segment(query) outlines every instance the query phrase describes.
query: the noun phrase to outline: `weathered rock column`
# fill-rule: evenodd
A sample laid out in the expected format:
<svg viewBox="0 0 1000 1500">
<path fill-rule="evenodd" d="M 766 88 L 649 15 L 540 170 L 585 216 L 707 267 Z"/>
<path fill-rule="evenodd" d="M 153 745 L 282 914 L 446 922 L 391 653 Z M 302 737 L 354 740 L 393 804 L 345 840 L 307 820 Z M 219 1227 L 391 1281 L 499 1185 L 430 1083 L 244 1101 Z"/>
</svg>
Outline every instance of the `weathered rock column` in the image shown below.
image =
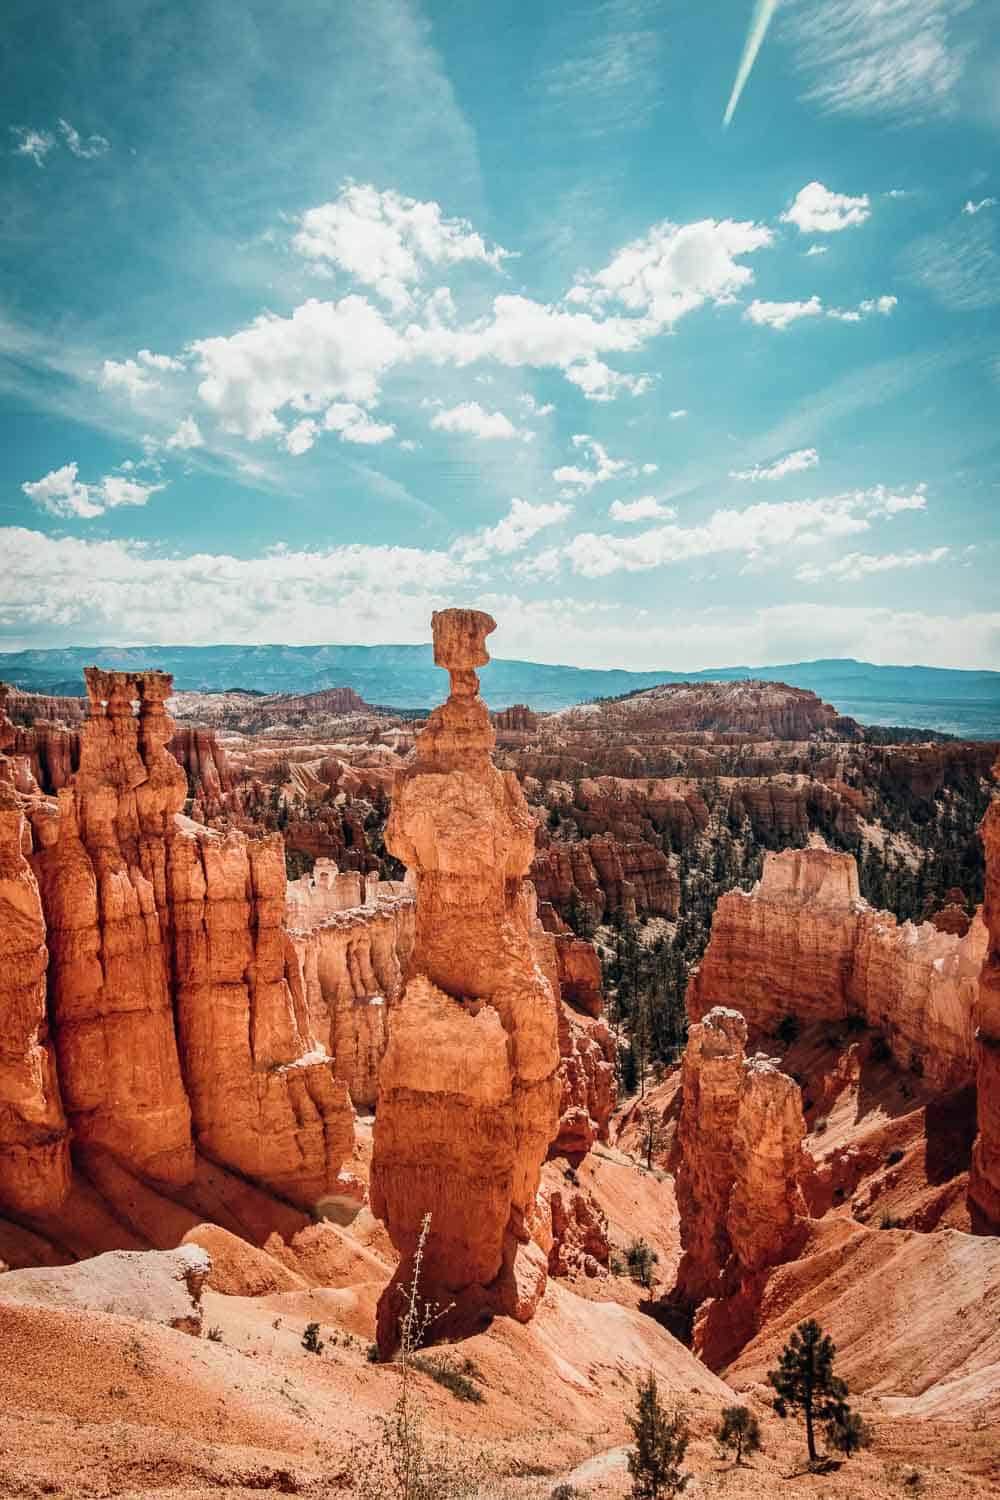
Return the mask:
<svg viewBox="0 0 1000 1500">
<path fill-rule="evenodd" d="M 44 920 L 37 881 L 22 851 L 27 829 L 14 788 L 11 763 L 0 754 L 0 1209 L 29 1214 L 58 1210 L 69 1188 L 68 1131 L 62 1107 L 46 1014 L 46 974 L 48 955 Z M 14 738 L 0 702 L 0 746 Z"/>
<path fill-rule="evenodd" d="M 974 1228 L 979 1232 L 1000 1233 L 1000 800 L 995 800 L 987 811 L 980 829 L 986 856 L 986 886 L 982 915 L 988 932 L 988 946 L 980 977 L 979 994 L 973 1015 L 975 1027 L 978 1136 L 974 1146 L 969 1187 L 969 1206 Z M 994 773 L 1000 775 L 1000 763 Z"/>
<path fill-rule="evenodd" d="M 454 1308 L 435 1329 L 471 1327 L 494 1311 L 530 1318 L 545 1285 L 545 1258 L 529 1242 L 540 1169 L 557 1128 L 560 1095 L 557 998 L 535 955 L 533 901 L 524 881 L 534 853 L 534 824 L 515 775 L 498 771 L 490 760 L 495 738 L 474 668 L 489 661 L 483 642 L 496 623 L 479 611 L 451 609 L 432 616 L 435 662 L 450 671 L 451 695 L 429 718 L 408 764 L 397 776 L 385 843 L 416 878 L 416 938 L 402 1000 L 392 1017 L 389 1044 L 381 1066 L 372 1169 L 372 1203 L 401 1255 L 401 1267 L 380 1301 L 378 1339 L 383 1355 L 393 1351 L 398 1338 L 399 1287 L 406 1285 L 422 1219 L 432 1216 L 421 1276 L 420 1296 Z"/>
</svg>

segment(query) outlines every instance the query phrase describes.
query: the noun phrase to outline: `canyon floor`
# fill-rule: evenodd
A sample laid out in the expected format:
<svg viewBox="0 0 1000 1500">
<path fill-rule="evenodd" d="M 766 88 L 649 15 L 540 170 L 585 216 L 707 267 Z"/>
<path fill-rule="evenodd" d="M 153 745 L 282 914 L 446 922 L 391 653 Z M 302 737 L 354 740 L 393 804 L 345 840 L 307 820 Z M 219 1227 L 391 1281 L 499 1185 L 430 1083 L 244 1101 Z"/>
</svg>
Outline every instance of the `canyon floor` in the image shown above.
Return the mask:
<svg viewBox="0 0 1000 1500">
<path fill-rule="evenodd" d="M 649 1293 L 625 1275 L 552 1279 L 531 1324 L 499 1318 L 486 1331 L 444 1352 L 457 1363 L 472 1360 L 481 1402 L 462 1401 L 422 1372 L 413 1375 L 414 1401 L 429 1436 L 484 1451 L 502 1479 L 496 1494 L 546 1498 L 562 1483 L 595 1500 L 628 1494 L 625 1452 L 637 1381 L 652 1369 L 669 1404 L 681 1403 L 691 1425 L 687 1494 L 744 1497 L 789 1493 L 851 1500 L 1000 1494 L 1000 1242 L 978 1240 L 958 1229 L 927 1233 L 859 1227 L 844 1207 L 822 1216 L 800 1260 L 773 1273 L 768 1285 L 766 1327 L 721 1374 L 714 1374 L 649 1314 L 649 1302 L 672 1284 L 680 1252 L 673 1179 L 659 1165 L 648 1171 L 635 1155 L 636 1109 L 653 1106 L 669 1125 L 676 1110 L 675 1074 L 616 1113 L 611 1143 L 597 1146 L 573 1173 L 607 1217 L 610 1241 L 621 1250 L 640 1235 L 657 1251 L 656 1284 Z M 0 1493 L 6 1500 L 199 1499 L 220 1494 L 350 1495 L 378 1417 L 398 1398 L 399 1366 L 369 1361 L 376 1302 L 395 1260 L 383 1228 L 362 1208 L 348 1225 L 317 1225 L 282 1261 L 222 1229 L 195 1231 L 214 1262 L 201 1298 L 201 1337 L 163 1325 L 172 1308 L 152 1292 L 128 1314 L 115 1265 L 109 1266 L 108 1301 L 92 1292 L 90 1307 L 0 1303 Z M 808 1314 L 833 1332 L 857 1405 L 875 1432 L 872 1449 L 820 1473 L 807 1472 L 801 1428 L 771 1412 L 765 1377 L 792 1325 Z M 847 1089 L 813 1149 L 908 1141 L 898 1180 L 883 1190 L 895 1209 L 927 1195 L 927 1174 L 921 1164 L 920 1105 L 900 1114 L 897 1081 L 886 1068 L 882 1085 L 861 1101 Z M 748 1404 L 762 1423 L 765 1450 L 740 1467 L 719 1458 L 713 1434 L 722 1405 Z M 360 1120 L 352 1169 L 364 1176 L 370 1153 L 370 1122 Z M 791 1062 L 829 1064 L 820 1047 L 804 1038 Z M 303 1330 L 316 1321 L 325 1346 L 319 1355 L 302 1348 Z M 545 1166 L 545 1184 L 560 1186 L 572 1170 L 563 1159 Z"/>
</svg>

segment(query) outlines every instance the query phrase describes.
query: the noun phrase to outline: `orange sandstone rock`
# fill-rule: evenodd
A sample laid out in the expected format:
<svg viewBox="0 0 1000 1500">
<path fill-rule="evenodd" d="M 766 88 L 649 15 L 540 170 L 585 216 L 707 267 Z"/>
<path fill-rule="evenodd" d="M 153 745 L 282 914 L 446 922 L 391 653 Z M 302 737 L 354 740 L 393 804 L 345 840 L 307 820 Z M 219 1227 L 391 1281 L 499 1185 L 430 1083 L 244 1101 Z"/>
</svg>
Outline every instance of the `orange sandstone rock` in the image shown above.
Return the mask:
<svg viewBox="0 0 1000 1500">
<path fill-rule="evenodd" d="M 883 1033 L 901 1067 L 917 1066 L 935 1087 L 952 1088 L 971 1082 L 974 1073 L 972 1011 L 987 938 L 981 919 L 976 919 L 965 937 L 939 931 L 930 924 L 899 924 L 891 914 L 873 911 L 860 897 L 854 857 L 815 847 L 766 854 L 762 878 L 752 892 L 731 891 L 719 899 L 708 949 L 686 992 L 688 1014 L 696 1022 L 717 1004 L 738 1006 L 754 1036 L 771 1035 L 784 1017 L 793 1014 L 803 1025 L 818 1021 L 839 1021 L 854 1013 Z"/>
<path fill-rule="evenodd" d="M 978 1136 L 974 1146 L 969 1188 L 969 1204 L 975 1228 L 988 1233 L 1000 1233 L 1000 800 L 994 800 L 988 809 L 981 828 L 987 867 L 983 915 L 987 929 L 988 943 L 980 977 L 979 991 L 974 1010 L 976 1046 L 976 1065 Z"/>
<path fill-rule="evenodd" d="M 449 670 L 452 690 L 446 703 L 433 711 L 418 739 L 412 758 L 397 778 L 385 843 L 416 878 L 415 940 L 405 992 L 392 1016 L 388 1049 L 382 1062 L 372 1167 L 371 1202 L 401 1254 L 401 1269 L 379 1303 L 379 1346 L 387 1353 L 397 1341 L 398 1286 L 405 1285 L 423 1217 L 432 1216 L 423 1265 L 422 1295 L 456 1306 L 456 1320 L 502 1311 L 529 1318 L 544 1287 L 544 1267 L 528 1247 L 541 1166 L 556 1131 L 560 1096 L 557 997 L 535 951 L 540 937 L 532 892 L 524 881 L 534 851 L 534 823 L 514 774 L 501 774 L 490 761 L 495 737 L 474 669 L 489 660 L 483 642 L 496 623 L 478 610 L 449 610 L 433 615 L 435 661 Z"/>
<path fill-rule="evenodd" d="M 744 1055 L 747 1030 L 743 1017 L 733 1009 L 716 1006 L 691 1028 L 682 1066 L 683 1100 L 673 1155 L 683 1251 L 675 1294 L 692 1306 L 742 1288 L 764 1269 L 795 1257 L 804 1240 L 808 1216 L 800 1184 L 809 1165 L 802 1145 L 806 1132 L 800 1087 L 768 1058 Z"/>
<path fill-rule="evenodd" d="M 68 1136 L 56 1074 L 54 1052 L 48 1036 L 45 975 L 48 957 L 44 921 L 37 881 L 22 851 L 25 829 L 20 803 L 9 780 L 1 779 L 11 766 L 0 756 L 0 1206 L 16 1213 L 47 1213 L 59 1208 L 69 1188 Z M 0 735 L 4 726 L 0 704 Z"/>
</svg>

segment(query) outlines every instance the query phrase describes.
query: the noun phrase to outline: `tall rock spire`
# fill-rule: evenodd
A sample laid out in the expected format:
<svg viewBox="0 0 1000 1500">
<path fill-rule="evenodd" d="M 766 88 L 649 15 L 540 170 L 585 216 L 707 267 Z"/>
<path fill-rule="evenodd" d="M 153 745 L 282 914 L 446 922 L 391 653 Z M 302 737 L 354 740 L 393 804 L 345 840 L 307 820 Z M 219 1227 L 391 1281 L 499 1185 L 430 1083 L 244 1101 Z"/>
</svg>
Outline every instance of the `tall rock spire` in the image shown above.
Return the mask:
<svg viewBox="0 0 1000 1500">
<path fill-rule="evenodd" d="M 434 661 L 450 671 L 451 695 L 431 715 L 405 768 L 398 773 L 385 843 L 416 878 L 416 936 L 403 999 L 392 1017 L 389 1045 L 381 1067 L 372 1174 L 372 1202 L 401 1254 L 400 1269 L 379 1305 L 379 1346 L 387 1354 L 397 1343 L 398 1287 L 406 1284 L 423 1216 L 432 1216 L 422 1269 L 421 1296 L 451 1305 L 450 1324 L 457 1331 L 496 1311 L 529 1318 L 544 1287 L 544 1259 L 529 1242 L 540 1169 L 557 1128 L 559 1099 L 557 996 L 536 959 L 534 910 L 524 881 L 534 853 L 534 824 L 515 775 L 498 771 L 490 759 L 495 737 L 475 670 L 489 660 L 484 643 L 496 622 L 480 611 L 451 609 L 433 615 Z"/>
</svg>

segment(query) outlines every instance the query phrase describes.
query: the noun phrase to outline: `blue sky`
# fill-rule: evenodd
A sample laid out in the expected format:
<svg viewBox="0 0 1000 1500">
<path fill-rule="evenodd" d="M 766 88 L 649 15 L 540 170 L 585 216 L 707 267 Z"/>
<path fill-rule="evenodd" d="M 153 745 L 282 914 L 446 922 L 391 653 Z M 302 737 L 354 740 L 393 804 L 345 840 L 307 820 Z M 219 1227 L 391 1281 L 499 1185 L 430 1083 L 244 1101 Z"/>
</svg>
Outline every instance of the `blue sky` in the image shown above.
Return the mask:
<svg viewBox="0 0 1000 1500">
<path fill-rule="evenodd" d="M 1000 466 L 1000 37 L 989 0 L 705 0 L 697 6 L 651 0 L 483 4 L 407 0 L 76 4 L 9 1 L 1 111 L 0 442 L 0 649 L 80 643 L 424 641 L 432 608 L 475 602 L 497 615 L 494 654 L 585 665 L 683 669 L 847 655 L 878 661 L 1000 668 L 997 540 Z M 749 36 L 761 43 L 737 100 L 735 83 Z"/>
</svg>

